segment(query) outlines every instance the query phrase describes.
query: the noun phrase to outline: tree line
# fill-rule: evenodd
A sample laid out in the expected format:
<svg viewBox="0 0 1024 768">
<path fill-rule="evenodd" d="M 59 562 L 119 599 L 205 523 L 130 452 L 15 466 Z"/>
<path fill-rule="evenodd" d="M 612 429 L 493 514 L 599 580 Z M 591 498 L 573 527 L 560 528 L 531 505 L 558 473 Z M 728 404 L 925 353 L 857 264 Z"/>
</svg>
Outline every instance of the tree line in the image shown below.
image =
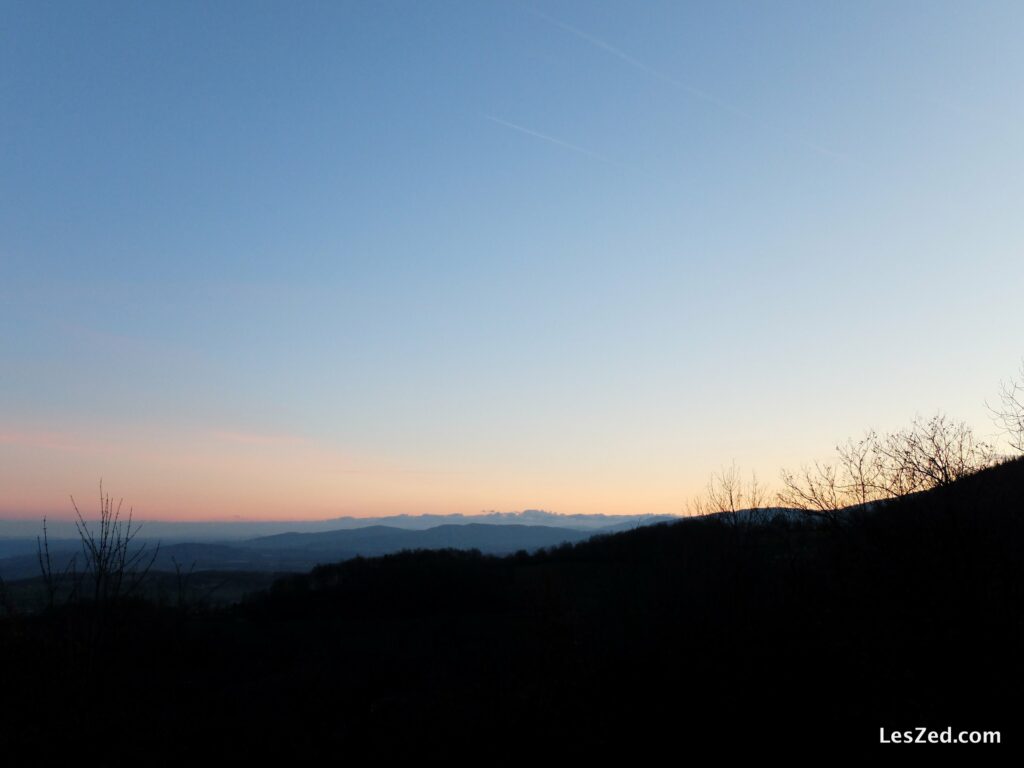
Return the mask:
<svg viewBox="0 0 1024 768">
<path fill-rule="evenodd" d="M 802 465 L 798 470 L 783 469 L 780 474 L 782 488 L 773 495 L 754 473 L 747 480 L 735 464 L 712 475 L 702 495 L 688 504 L 688 513 L 695 516 L 722 513 L 748 521 L 771 514 L 771 505 L 818 515 L 833 522 L 841 510 L 862 508 L 923 491 L 948 486 L 1008 458 L 998 452 L 993 444 L 979 438 L 966 422 L 955 420 L 940 412 L 929 418 L 915 417 L 907 427 L 889 432 L 868 431 L 859 439 L 850 439 L 835 447 L 835 460 Z M 1024 365 L 1023 361 L 1017 377 L 1001 383 L 996 403 L 986 405 L 998 429 L 1014 454 L 1024 454 Z"/>
</svg>

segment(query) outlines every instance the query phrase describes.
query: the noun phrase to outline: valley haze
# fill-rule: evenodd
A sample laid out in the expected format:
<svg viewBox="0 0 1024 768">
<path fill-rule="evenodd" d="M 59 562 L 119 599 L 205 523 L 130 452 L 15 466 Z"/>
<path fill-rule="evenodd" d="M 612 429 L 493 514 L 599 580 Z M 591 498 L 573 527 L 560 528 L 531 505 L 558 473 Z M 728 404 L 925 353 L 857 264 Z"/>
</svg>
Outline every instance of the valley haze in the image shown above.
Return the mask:
<svg viewBox="0 0 1024 768">
<path fill-rule="evenodd" d="M 578 542 L 597 534 L 606 534 L 677 519 L 666 515 L 563 515 L 538 510 L 474 515 L 404 515 L 376 518 L 349 517 L 318 521 L 258 522 L 200 522 L 132 521 L 139 535 L 133 540 L 136 551 L 145 546 L 154 554 L 153 570 L 170 572 L 181 566 L 203 570 L 289 572 L 305 571 L 319 564 L 362 556 L 378 556 L 409 549 L 460 549 L 502 555 Z M 39 552 L 42 521 L 0 521 L 0 578 L 23 579 L 40 576 Z M 73 521 L 47 521 L 47 544 L 57 570 L 69 568 L 72 558 L 81 558 L 82 543 Z"/>
</svg>

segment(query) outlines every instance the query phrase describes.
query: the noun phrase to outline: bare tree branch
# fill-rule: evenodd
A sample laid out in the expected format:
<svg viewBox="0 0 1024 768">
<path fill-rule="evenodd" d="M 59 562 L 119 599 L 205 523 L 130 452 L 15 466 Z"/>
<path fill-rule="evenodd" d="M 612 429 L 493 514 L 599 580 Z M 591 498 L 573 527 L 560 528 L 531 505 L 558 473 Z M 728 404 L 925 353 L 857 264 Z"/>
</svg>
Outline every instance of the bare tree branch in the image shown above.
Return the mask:
<svg viewBox="0 0 1024 768">
<path fill-rule="evenodd" d="M 1018 377 L 1009 381 L 1000 383 L 999 405 L 994 407 L 986 402 L 986 406 L 1000 430 L 1005 434 L 1010 445 L 1017 452 L 1024 453 L 1024 361 L 1022 361 Z"/>
<path fill-rule="evenodd" d="M 909 428 L 882 435 L 870 430 L 860 441 L 849 440 L 836 448 L 838 464 L 816 464 L 812 467 L 803 467 L 798 473 L 782 470 L 783 491 L 778 496 L 781 505 L 806 511 L 833 515 L 841 509 L 869 504 L 927 489 L 949 485 L 992 464 L 996 455 L 992 446 L 975 438 L 972 429 L 964 422 L 955 422 L 940 413 L 927 420 L 915 416 Z"/>
<path fill-rule="evenodd" d="M 91 528 L 72 496 L 71 500 L 76 516 L 75 523 L 81 542 L 85 565 L 84 577 L 88 578 L 92 591 L 92 599 L 97 603 L 106 603 L 132 594 L 142 583 L 148 575 L 159 552 L 159 544 L 150 552 L 145 544 L 138 547 L 132 546 L 141 529 L 141 525 L 134 524 L 133 509 L 129 508 L 126 518 L 122 518 L 123 498 L 115 505 L 111 496 L 104 493 L 101 480 L 100 485 L 100 509 L 99 518 Z"/>
</svg>

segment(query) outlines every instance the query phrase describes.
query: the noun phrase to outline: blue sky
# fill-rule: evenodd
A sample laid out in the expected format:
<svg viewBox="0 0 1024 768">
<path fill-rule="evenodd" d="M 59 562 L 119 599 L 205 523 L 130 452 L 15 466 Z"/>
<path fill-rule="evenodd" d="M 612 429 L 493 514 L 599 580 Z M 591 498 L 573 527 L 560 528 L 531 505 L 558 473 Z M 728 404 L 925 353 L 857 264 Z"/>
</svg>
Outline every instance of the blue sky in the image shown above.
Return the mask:
<svg viewBox="0 0 1024 768">
<path fill-rule="evenodd" d="M 771 483 L 780 467 L 827 456 L 833 444 L 868 427 L 889 429 L 940 408 L 991 433 L 983 403 L 1020 362 L 1024 164 L 1023 6 L 1018 3 L 439 2 L 433 3 L 1 3 L 0 54 L 0 514 L 65 511 L 67 493 L 86 494 L 100 477 L 150 517 L 297 517 L 540 507 L 565 512 L 677 512 L 711 472 L 735 460 Z"/>
</svg>

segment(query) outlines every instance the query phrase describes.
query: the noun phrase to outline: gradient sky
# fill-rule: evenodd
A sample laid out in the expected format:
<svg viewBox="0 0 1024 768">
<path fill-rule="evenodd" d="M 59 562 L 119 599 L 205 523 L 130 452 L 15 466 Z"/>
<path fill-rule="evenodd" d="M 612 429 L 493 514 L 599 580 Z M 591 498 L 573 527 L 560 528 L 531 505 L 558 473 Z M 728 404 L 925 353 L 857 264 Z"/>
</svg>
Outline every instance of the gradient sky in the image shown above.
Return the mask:
<svg viewBox="0 0 1024 768">
<path fill-rule="evenodd" d="M 99 479 L 146 518 L 286 518 L 543 508 L 561 512 L 678 513 L 711 472 L 734 461 L 771 483 L 781 467 L 828 456 L 835 443 L 869 428 L 892 429 L 939 408 L 990 433 L 985 406 L 1024 355 L 1024 4 L 1018 2 L 512 2 L 48 3 L 0 1 L 0 515 L 69 514 L 68 494 L 93 499 Z"/>
</svg>

